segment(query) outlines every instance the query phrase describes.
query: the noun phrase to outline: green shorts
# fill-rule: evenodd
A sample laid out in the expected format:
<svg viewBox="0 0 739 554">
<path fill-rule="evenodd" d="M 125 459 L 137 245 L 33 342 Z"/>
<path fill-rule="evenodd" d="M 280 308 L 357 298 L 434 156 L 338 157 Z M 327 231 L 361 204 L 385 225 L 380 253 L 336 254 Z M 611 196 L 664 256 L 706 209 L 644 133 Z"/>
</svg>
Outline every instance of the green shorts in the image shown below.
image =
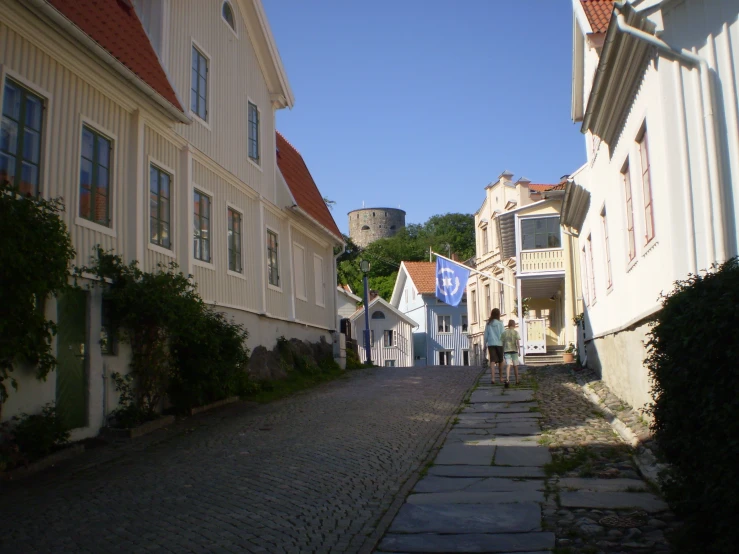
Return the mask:
<svg viewBox="0 0 739 554">
<path fill-rule="evenodd" d="M 519 357 L 517 352 L 505 352 L 504 356 L 505 358 L 505 362 L 508 364 L 519 365 Z"/>
</svg>

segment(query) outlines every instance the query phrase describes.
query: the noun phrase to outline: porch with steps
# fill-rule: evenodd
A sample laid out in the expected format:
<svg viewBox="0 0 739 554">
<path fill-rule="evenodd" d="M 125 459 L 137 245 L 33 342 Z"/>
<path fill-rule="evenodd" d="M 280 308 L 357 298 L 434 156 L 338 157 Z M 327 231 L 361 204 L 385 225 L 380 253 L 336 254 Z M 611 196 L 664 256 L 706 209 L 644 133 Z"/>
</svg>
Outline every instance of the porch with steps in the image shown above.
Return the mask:
<svg viewBox="0 0 739 554">
<path fill-rule="evenodd" d="M 545 354 L 528 354 L 524 356 L 524 365 L 533 366 L 544 366 L 564 363 L 563 360 L 563 354 L 566 347 L 563 345 L 549 345 Z"/>
</svg>

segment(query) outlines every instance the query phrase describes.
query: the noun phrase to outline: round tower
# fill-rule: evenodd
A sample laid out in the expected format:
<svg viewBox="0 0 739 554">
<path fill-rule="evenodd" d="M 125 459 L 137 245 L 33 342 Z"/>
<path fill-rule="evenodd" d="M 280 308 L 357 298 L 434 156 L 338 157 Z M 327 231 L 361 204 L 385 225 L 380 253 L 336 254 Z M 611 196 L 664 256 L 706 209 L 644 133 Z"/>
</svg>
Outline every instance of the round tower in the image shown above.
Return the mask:
<svg viewBox="0 0 739 554">
<path fill-rule="evenodd" d="M 363 248 L 378 239 L 391 237 L 396 234 L 399 230 L 405 227 L 405 217 L 406 213 L 404 210 L 391 208 L 381 208 L 363 208 L 349 212 L 349 233 L 350 237 L 355 244 Z"/>
</svg>

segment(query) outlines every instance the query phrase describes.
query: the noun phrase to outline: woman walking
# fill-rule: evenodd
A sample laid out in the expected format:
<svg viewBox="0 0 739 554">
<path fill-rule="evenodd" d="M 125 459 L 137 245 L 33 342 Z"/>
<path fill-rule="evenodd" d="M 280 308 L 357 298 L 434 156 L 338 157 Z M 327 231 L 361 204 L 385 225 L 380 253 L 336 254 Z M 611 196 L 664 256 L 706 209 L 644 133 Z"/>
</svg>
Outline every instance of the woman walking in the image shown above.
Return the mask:
<svg viewBox="0 0 739 554">
<path fill-rule="evenodd" d="M 504 331 L 504 326 L 500 320 L 500 310 L 496 308 L 491 311 L 490 317 L 485 328 L 484 337 L 484 342 L 488 350 L 488 357 L 490 364 L 492 384 L 495 384 L 495 368 L 497 365 L 500 382 L 503 382 L 503 368 L 504 356 L 502 342 L 502 335 Z"/>
</svg>

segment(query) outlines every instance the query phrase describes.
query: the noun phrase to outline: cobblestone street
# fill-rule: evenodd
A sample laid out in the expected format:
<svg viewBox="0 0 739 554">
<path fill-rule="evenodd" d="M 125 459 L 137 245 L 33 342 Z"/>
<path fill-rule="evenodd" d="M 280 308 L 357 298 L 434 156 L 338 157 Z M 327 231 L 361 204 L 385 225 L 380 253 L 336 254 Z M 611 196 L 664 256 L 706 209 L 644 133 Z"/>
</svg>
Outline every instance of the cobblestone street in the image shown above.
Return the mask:
<svg viewBox="0 0 739 554">
<path fill-rule="evenodd" d="M 22 482 L 0 485 L 0 551 L 4 553 L 73 552 L 107 553 L 118 552 L 358 552 L 413 471 L 419 467 L 480 373 L 476 368 L 385 368 L 350 372 L 346 378 L 264 406 L 237 404 L 180 422 L 146 442 L 113 449 L 106 447 L 90 451 L 67 465 Z"/>
</svg>

